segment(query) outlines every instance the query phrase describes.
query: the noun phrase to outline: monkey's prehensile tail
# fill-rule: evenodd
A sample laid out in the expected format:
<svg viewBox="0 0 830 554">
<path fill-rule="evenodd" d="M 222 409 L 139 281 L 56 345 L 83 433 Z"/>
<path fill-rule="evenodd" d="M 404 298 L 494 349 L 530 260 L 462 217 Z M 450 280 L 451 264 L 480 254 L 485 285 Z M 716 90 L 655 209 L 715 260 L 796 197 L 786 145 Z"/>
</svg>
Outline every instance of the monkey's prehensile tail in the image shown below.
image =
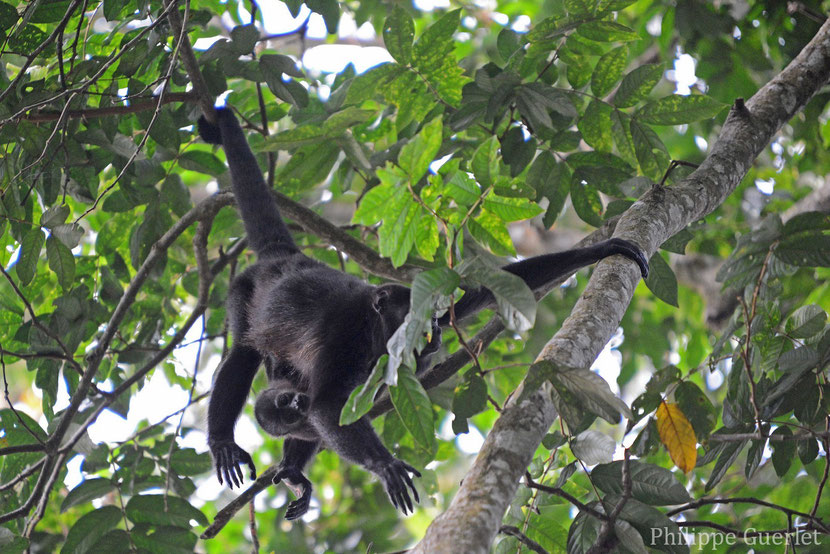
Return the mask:
<svg viewBox="0 0 830 554">
<path fill-rule="evenodd" d="M 206 143 L 223 145 L 230 171 L 233 190 L 238 208 L 244 223 L 250 246 L 260 258 L 283 255 L 299 251 L 288 229 L 280 215 L 274 198 L 267 186 L 241 127 L 235 116 L 229 108 L 216 108 L 217 124 L 211 124 L 202 115 L 198 122 L 198 131 Z"/>
</svg>

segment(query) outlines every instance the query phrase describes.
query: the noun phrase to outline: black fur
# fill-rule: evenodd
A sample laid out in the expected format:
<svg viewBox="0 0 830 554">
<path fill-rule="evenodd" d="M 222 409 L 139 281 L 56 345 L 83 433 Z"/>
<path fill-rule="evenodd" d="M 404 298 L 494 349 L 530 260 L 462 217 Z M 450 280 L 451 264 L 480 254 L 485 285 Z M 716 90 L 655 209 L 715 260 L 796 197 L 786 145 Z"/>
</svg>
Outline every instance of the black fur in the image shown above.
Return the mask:
<svg viewBox="0 0 830 554">
<path fill-rule="evenodd" d="M 271 386 L 257 398 L 255 413 L 262 428 L 275 436 L 285 436 L 284 456 L 274 482 L 285 481 L 298 495 L 289 506 L 285 518 L 296 519 L 308 510 L 312 486 L 302 472 L 319 447 L 327 447 L 380 477 L 393 504 L 405 513 L 414 510 L 410 494 L 420 501 L 409 474 L 420 476 L 416 469 L 393 457 L 378 438 L 366 417 L 348 426 L 339 426 L 340 411 L 352 390 L 365 381 L 380 356 L 385 353 L 387 341 L 404 320 L 409 308 L 410 289 L 396 284 L 374 286 L 311 259 L 300 252 L 278 212 L 277 207 L 236 118 L 229 109 L 218 109 L 216 126 L 201 118 L 197 129 L 206 142 L 223 145 L 229 166 L 234 194 L 251 244 L 259 260 L 233 280 L 226 305 L 234 345 L 218 369 L 208 410 L 208 442 L 215 460 L 218 479 L 233 488 L 244 480 L 241 466 L 248 465 L 253 480 L 256 471 L 251 457 L 234 442 L 234 425 L 243 407 L 257 369 L 264 362 Z M 535 290 L 555 279 L 611 255 L 621 254 L 637 262 L 645 277 L 649 267 L 641 250 L 627 241 L 614 239 L 585 248 L 541 256 L 507 265 L 504 269 L 521 277 Z M 459 320 L 496 302 L 486 288 L 468 290 L 454 308 Z M 449 323 L 446 317 L 433 321 L 432 340 L 418 358 L 419 370 L 440 345 L 441 326 Z"/>
</svg>

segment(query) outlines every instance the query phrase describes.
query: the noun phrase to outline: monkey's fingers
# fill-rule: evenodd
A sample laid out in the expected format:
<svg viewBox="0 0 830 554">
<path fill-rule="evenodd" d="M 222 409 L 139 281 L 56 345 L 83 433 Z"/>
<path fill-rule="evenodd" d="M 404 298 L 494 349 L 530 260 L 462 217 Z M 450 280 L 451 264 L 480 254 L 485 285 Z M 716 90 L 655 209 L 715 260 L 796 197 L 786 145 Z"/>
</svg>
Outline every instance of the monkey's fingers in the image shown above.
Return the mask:
<svg viewBox="0 0 830 554">
<path fill-rule="evenodd" d="M 412 492 L 416 503 L 420 503 L 419 495 L 416 489 L 412 480 L 407 473 L 403 473 L 404 479 L 409 488 Z"/>
<path fill-rule="evenodd" d="M 216 471 L 217 478 L 220 484 L 220 485 L 224 485 L 222 473 L 223 463 L 223 453 L 216 453 L 216 459 L 215 463 Z"/>
<path fill-rule="evenodd" d="M 252 458 L 249 453 L 243 450 L 240 450 L 241 454 L 241 461 L 247 465 L 250 469 L 250 479 L 252 480 L 256 479 L 256 469 Z"/>
<path fill-rule="evenodd" d="M 304 496 L 297 500 L 291 502 L 284 516 L 286 520 L 291 521 L 295 520 L 303 516 L 308 510 L 310 502 L 310 494 L 308 497 Z"/>
<path fill-rule="evenodd" d="M 420 478 L 421 476 L 420 472 L 416 469 L 410 465 L 405 462 L 401 461 L 400 462 L 407 471 L 415 475 L 415 476 Z"/>
</svg>

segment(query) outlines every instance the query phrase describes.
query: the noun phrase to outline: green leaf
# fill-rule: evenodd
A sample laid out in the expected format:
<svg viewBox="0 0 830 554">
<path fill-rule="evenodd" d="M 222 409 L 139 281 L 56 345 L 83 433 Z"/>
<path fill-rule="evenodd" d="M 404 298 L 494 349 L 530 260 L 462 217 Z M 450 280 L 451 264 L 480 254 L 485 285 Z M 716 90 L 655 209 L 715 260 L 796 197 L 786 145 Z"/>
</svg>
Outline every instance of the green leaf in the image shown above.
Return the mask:
<svg viewBox="0 0 830 554">
<path fill-rule="evenodd" d="M 770 435 L 773 437 L 785 437 L 785 440 L 773 440 L 769 441 L 772 449 L 772 460 L 773 466 L 778 477 L 783 477 L 789 469 L 796 454 L 797 443 L 793 440 L 786 440 L 794 435 L 789 427 L 781 425 Z"/>
<path fill-rule="evenodd" d="M 663 243 L 660 247 L 661 249 L 680 254 L 685 254 L 685 248 L 688 243 L 695 236 L 687 229 L 682 229 Z"/>
<path fill-rule="evenodd" d="M 714 428 L 717 420 L 717 412 L 705 393 L 695 384 L 689 381 L 684 381 L 680 383 L 675 391 L 675 398 L 680 409 L 692 425 L 699 442 L 703 442 L 703 439 L 707 438 Z"/>
<path fill-rule="evenodd" d="M 571 171 L 565 163 L 557 163 L 551 152 L 543 151 L 534 161 L 527 174 L 527 183 L 537 191 L 536 201 L 544 197 L 548 199 L 549 204 L 543 220 L 545 227 L 550 228 L 554 223 L 561 212 L 570 191 L 571 183 Z"/>
<path fill-rule="evenodd" d="M 611 21 L 601 20 L 599 21 L 590 21 L 582 24 L 577 27 L 577 33 L 582 36 L 593 41 L 604 42 L 625 42 L 638 40 L 641 38 L 639 34 L 633 30 L 621 24 Z"/>
<path fill-rule="evenodd" d="M 170 466 L 172 471 L 182 476 L 188 476 L 197 475 L 209 472 L 213 466 L 211 458 L 208 453 L 197 453 L 195 449 L 191 448 L 182 448 L 174 451 L 170 458 Z"/>
<path fill-rule="evenodd" d="M 598 97 L 603 97 L 611 91 L 620 79 L 627 65 L 628 53 L 628 47 L 624 45 L 613 49 L 601 56 L 594 69 L 591 79 L 591 89 L 594 95 Z"/>
<path fill-rule="evenodd" d="M 48 209 L 43 213 L 40 219 L 40 225 L 49 229 L 53 227 L 64 223 L 70 212 L 69 206 L 63 204 Z"/>
<path fill-rule="evenodd" d="M 564 5 L 569 14 L 573 16 L 580 16 L 592 14 L 596 3 L 594 0 L 564 0 Z"/>
<path fill-rule="evenodd" d="M 0 550 L 8 554 L 24 554 L 24 552 L 29 552 L 30 543 L 28 539 L 19 535 L 15 535 L 13 531 L 5 527 L 0 527 Z"/>
<path fill-rule="evenodd" d="M 376 110 L 366 110 L 353 107 L 348 107 L 333 114 L 321 124 L 317 122 L 301 126 L 269 136 L 265 139 L 261 151 L 274 151 L 293 148 L 317 143 L 340 137 L 347 129 L 365 122 L 376 115 Z"/>
<path fill-rule="evenodd" d="M 166 496 L 166 509 L 164 495 L 153 494 L 149 495 L 136 495 L 130 499 L 125 508 L 127 516 L 131 521 L 137 524 L 146 523 L 154 525 L 171 525 L 186 528 L 191 528 L 191 520 L 195 520 L 199 525 L 208 525 L 208 519 L 202 512 L 188 503 L 185 499 L 170 495 Z"/>
<path fill-rule="evenodd" d="M 812 267 L 830 267 L 830 236 L 826 235 L 808 234 L 802 233 L 794 236 L 785 236 L 775 249 L 775 256 L 782 261 L 790 265 Z"/>
<path fill-rule="evenodd" d="M 18 277 L 19 285 L 24 286 L 28 285 L 33 279 L 35 274 L 40 253 L 45 241 L 45 237 L 43 232 L 39 227 L 28 230 L 23 237 L 20 248 L 20 252 L 17 263 L 15 264 L 16 272 Z"/>
<path fill-rule="evenodd" d="M 106 20 L 110 22 L 116 22 L 119 18 L 121 12 L 125 6 L 125 2 L 118 0 L 103 0 L 103 14 Z"/>
<path fill-rule="evenodd" d="M 614 110 L 611 115 L 612 125 L 612 135 L 620 157 L 633 166 L 637 166 L 637 160 L 633 140 L 630 129 L 630 118 L 625 114 L 618 110 Z"/>
<path fill-rule="evenodd" d="M 599 194 L 595 188 L 581 181 L 573 179 L 570 184 L 570 190 L 572 203 L 575 211 L 580 218 L 588 224 L 598 227 L 602 224 L 602 214 L 604 209 Z"/>
<path fill-rule="evenodd" d="M 496 136 L 491 136 L 479 146 L 474 153 L 471 162 L 471 166 L 474 176 L 484 189 L 493 185 L 500 169 L 498 165 L 499 159 L 498 153 L 499 145 L 498 140 Z"/>
<path fill-rule="evenodd" d="M 352 222 L 370 226 L 374 225 L 382 220 L 386 209 L 398 192 L 394 184 L 384 182 L 368 191 L 361 200 L 359 205 L 352 218 Z M 379 170 L 378 174 L 384 180 L 384 175 L 388 173 L 383 170 Z"/>
<path fill-rule="evenodd" d="M 321 15 L 322 15 L 328 34 L 336 34 L 340 17 L 340 8 L 337 0 L 307 0 L 305 3 L 311 10 Z"/>
<path fill-rule="evenodd" d="M 704 119 L 710 119 L 722 111 L 726 105 L 708 96 L 702 95 L 690 95 L 686 96 L 672 95 L 649 103 L 639 109 L 635 117 L 642 122 L 658 125 L 680 125 Z"/>
<path fill-rule="evenodd" d="M 61 504 L 60 508 L 60 512 L 64 512 L 69 508 L 77 505 L 86 503 L 103 496 L 114 490 L 115 487 L 109 479 L 97 478 L 91 478 L 84 481 L 77 486 L 68 493 Z"/>
<path fill-rule="evenodd" d="M 444 101 L 454 107 L 459 107 L 461 102 L 463 85 L 468 79 L 464 77 L 462 68 L 458 64 L 454 55 L 455 43 L 452 36 L 458 27 L 461 10 L 457 9 L 446 13 L 424 31 L 412 48 L 412 54 L 411 65 L 420 72 L 419 78 L 425 78 L 429 83 L 431 89 Z"/>
<path fill-rule="evenodd" d="M 387 381 L 391 380 L 395 371 L 402 362 L 414 368 L 416 363 L 413 353 L 416 349 L 420 351 L 421 347 L 425 344 L 424 335 L 432 332 L 431 323 L 436 304 L 449 305 L 448 297 L 460 283 L 460 276 L 450 268 L 443 267 L 430 270 L 419 273 L 413 281 L 410 296 L 410 309 L 409 314 L 404 323 L 387 342 L 387 350 L 389 354 L 389 366 L 387 370 Z"/>
<path fill-rule="evenodd" d="M 574 456 L 588 465 L 592 465 L 610 461 L 616 447 L 616 441 L 607 435 L 594 430 L 587 430 L 580 433 L 570 444 Z"/>
<path fill-rule="evenodd" d="M 824 329 L 827 313 L 819 306 L 815 304 L 803 306 L 795 311 L 786 323 L 785 330 L 789 337 L 800 339 L 813 337 Z"/>
<path fill-rule="evenodd" d="M 490 249 L 494 254 L 501 255 L 515 255 L 515 250 L 510 236 L 503 220 L 489 211 L 483 210 L 478 216 L 467 221 L 467 227 L 472 237 L 482 245 Z"/>
<path fill-rule="evenodd" d="M 233 28 L 230 33 L 232 44 L 232 48 L 235 53 L 239 55 L 245 55 L 249 54 L 253 51 L 260 36 L 259 32 L 255 25 L 251 24 L 239 25 Z M 261 57 L 269 56 L 268 54 Z M 285 72 L 290 74 L 288 71 Z"/>
<path fill-rule="evenodd" d="M 651 91 L 661 79 L 665 68 L 664 64 L 646 64 L 635 69 L 626 75 L 623 79 L 614 97 L 614 102 L 617 107 L 622 108 L 633 106 L 647 97 Z"/>
<path fill-rule="evenodd" d="M 4 2 L 0 2 L 0 29 L 5 30 L 10 28 L 19 20 L 19 16 L 15 7 Z"/>
<path fill-rule="evenodd" d="M 613 144 L 612 139 L 612 125 L 611 116 L 613 109 L 606 103 L 594 100 L 588 106 L 578 123 L 578 128 L 586 142 L 597 150 L 604 152 L 610 152 Z"/>
<path fill-rule="evenodd" d="M 189 149 L 181 154 L 179 158 L 179 166 L 187 170 L 195 171 L 216 177 L 225 172 L 227 168 L 224 163 L 211 153 L 203 150 L 199 150 Z"/>
<path fill-rule="evenodd" d="M 534 217 L 543 211 L 539 205 L 525 198 L 507 198 L 491 194 L 483 202 L 484 209 L 498 216 L 502 221 L 509 222 L 524 220 Z"/>
<path fill-rule="evenodd" d="M 475 257 L 464 261 L 463 265 L 459 267 L 459 271 L 467 282 L 488 288 L 495 297 L 499 314 L 509 329 L 523 331 L 532 327 L 535 321 L 536 311 L 536 300 L 532 292 L 521 278 L 500 268 L 490 266 L 480 258 Z"/>
<path fill-rule="evenodd" d="M 690 550 L 686 543 L 686 539 L 677 524 L 660 511 L 653 507 L 645 504 L 634 498 L 630 498 L 623 506 L 619 517 L 634 526 L 640 534 L 648 543 L 651 549 L 678 554 L 689 554 Z M 621 495 L 610 494 L 602 500 L 605 505 L 616 507 L 621 501 Z M 659 529 L 660 533 L 655 532 Z"/>
<path fill-rule="evenodd" d="M 607 382 L 599 375 L 587 369 L 550 369 L 550 381 L 563 398 L 578 403 L 582 409 L 597 415 L 613 424 L 619 423 L 621 413 L 629 419 L 632 414 L 627 405 L 612 392 Z"/>
<path fill-rule="evenodd" d="M 48 263 L 51 270 L 55 273 L 62 288 L 66 290 L 70 288 L 73 282 L 75 274 L 75 259 L 71 251 L 64 244 L 54 237 L 50 236 L 46 241 L 46 247 Z"/>
<path fill-rule="evenodd" d="M 424 214 L 417 223 L 415 246 L 419 255 L 427 261 L 434 261 L 434 256 L 440 245 L 440 236 L 437 221 L 431 214 Z"/>
<path fill-rule="evenodd" d="M 640 124 L 639 122 L 632 120 L 630 123 L 630 130 L 638 162 L 644 175 L 655 182 L 660 182 L 665 171 L 669 163 L 669 156 L 665 146 L 654 131 L 650 128 Z"/>
<path fill-rule="evenodd" d="M 265 54 L 260 57 L 260 66 L 263 72 L 263 75 L 270 74 L 272 78 L 281 78 L 281 74 L 284 74 L 300 78 L 304 77 L 303 73 L 297 66 L 297 62 L 288 56 L 277 54 Z"/>
<path fill-rule="evenodd" d="M 487 398 L 488 392 L 487 385 L 483 379 L 474 368 L 466 373 L 463 378 L 455 388 L 452 404 L 452 411 L 457 418 L 469 418 L 483 411 L 487 408 Z"/>
<path fill-rule="evenodd" d="M 631 482 L 631 491 L 633 498 L 650 505 L 656 505 L 661 506 L 687 503 L 692 500 L 685 488 L 668 469 L 634 460 L 630 460 L 628 469 Z M 596 466 L 591 472 L 591 482 L 605 493 L 623 494 L 622 470 L 623 466 L 622 460 L 609 463 Z"/>
<path fill-rule="evenodd" d="M 435 439 L 433 410 L 431 403 L 423 387 L 409 368 L 403 367 L 398 371 L 398 384 L 390 387 L 390 395 L 394 406 L 405 427 L 409 431 L 418 447 L 431 457 L 435 454 L 437 446 Z"/>
<path fill-rule="evenodd" d="M 157 554 L 188 554 L 194 552 L 194 548 L 198 539 L 195 534 L 186 529 L 172 526 L 163 526 L 155 529 L 149 534 L 143 534 L 140 532 L 133 532 L 129 537 L 142 552 L 147 551 Z M 99 550 L 102 552 L 111 552 L 108 550 Z"/>
<path fill-rule="evenodd" d="M 441 117 L 437 117 L 425 125 L 414 139 L 404 145 L 398 157 L 399 165 L 409 176 L 411 183 L 416 184 L 427 171 L 439 150 L 442 143 L 442 136 L 443 122 Z"/>
<path fill-rule="evenodd" d="M 401 64 L 407 64 L 411 61 L 412 45 L 414 37 L 414 24 L 410 15 L 398 5 L 395 5 L 391 13 L 387 18 L 384 24 L 383 31 L 384 44 L 392 57 Z"/>
<path fill-rule="evenodd" d="M 656 297 L 673 306 L 678 307 L 677 298 L 677 280 L 671 268 L 665 261 L 659 253 L 655 253 L 651 258 L 649 262 L 649 274 L 645 281 L 648 288 Z"/>
<path fill-rule="evenodd" d="M 109 505 L 84 514 L 71 527 L 61 550 L 61 554 L 93 552 L 92 547 L 98 539 L 122 521 L 122 514 L 119 508 Z"/>
<path fill-rule="evenodd" d="M 386 366 L 386 358 L 382 357 L 373 369 L 366 381 L 354 389 L 351 393 L 341 412 L 339 422 L 340 426 L 352 424 L 357 421 L 370 411 L 373 405 L 374 399 L 379 389 L 383 384 L 384 369 Z"/>
</svg>

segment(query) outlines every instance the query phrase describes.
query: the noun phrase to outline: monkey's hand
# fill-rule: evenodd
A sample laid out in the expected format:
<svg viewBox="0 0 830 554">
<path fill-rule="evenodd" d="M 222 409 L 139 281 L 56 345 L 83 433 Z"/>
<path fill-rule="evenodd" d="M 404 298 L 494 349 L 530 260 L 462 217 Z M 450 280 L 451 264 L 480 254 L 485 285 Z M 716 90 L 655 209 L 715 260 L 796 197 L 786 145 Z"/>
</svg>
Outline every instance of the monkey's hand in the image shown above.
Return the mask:
<svg viewBox="0 0 830 554">
<path fill-rule="evenodd" d="M 300 469 L 288 466 L 290 467 L 280 467 L 279 471 L 274 477 L 272 481 L 275 485 L 284 480 L 286 484 L 298 498 L 290 503 L 285 514 L 285 519 L 291 521 L 299 518 L 307 512 L 310 504 L 312 488 L 311 482 L 305 477 Z"/>
<path fill-rule="evenodd" d="M 250 480 L 256 479 L 256 470 L 254 464 L 250 455 L 242 449 L 232 440 L 221 440 L 219 441 L 210 441 L 209 444 L 215 463 L 217 475 L 220 484 L 227 483 L 230 489 L 236 486 L 241 486 L 243 479 L 243 474 L 240 464 L 246 464 L 250 469 Z"/>
<path fill-rule="evenodd" d="M 421 474 L 414 468 L 405 462 L 392 458 L 389 462 L 383 465 L 377 473 L 383 481 L 387 493 L 394 506 L 399 509 L 405 514 L 409 512 L 415 513 L 407 486 L 411 491 L 417 504 L 419 501 L 419 496 L 409 475 L 411 473 L 420 478 Z"/>
<path fill-rule="evenodd" d="M 649 273 L 649 267 L 647 258 L 641 248 L 632 242 L 623 239 L 615 238 L 607 240 L 609 251 L 613 254 L 620 254 L 636 262 L 640 269 L 643 279 L 647 277 Z"/>
</svg>

